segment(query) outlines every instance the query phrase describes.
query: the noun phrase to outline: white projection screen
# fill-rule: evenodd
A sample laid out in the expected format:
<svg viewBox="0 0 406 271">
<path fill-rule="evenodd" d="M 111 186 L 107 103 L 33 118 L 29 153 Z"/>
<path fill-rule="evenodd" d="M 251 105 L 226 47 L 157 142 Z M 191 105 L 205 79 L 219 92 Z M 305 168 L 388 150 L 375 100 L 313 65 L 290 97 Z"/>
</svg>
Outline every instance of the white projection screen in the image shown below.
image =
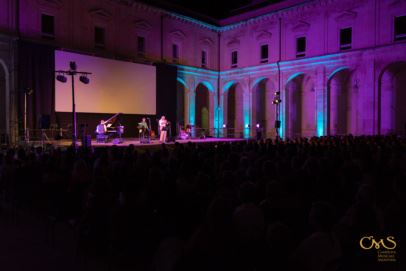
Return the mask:
<svg viewBox="0 0 406 271">
<path fill-rule="evenodd" d="M 84 84 L 79 81 L 79 76 L 75 76 L 75 95 L 76 111 L 84 113 L 115 113 L 152 115 L 156 115 L 156 70 L 155 66 L 146 65 L 107 59 L 62 51 L 55 51 L 55 66 L 56 70 L 69 70 L 69 61 L 75 61 L 77 65 L 77 70 L 82 71 L 91 72 L 89 84 Z M 72 112 L 72 96 L 71 79 L 69 75 L 65 84 L 55 80 L 55 112 Z"/>
</svg>

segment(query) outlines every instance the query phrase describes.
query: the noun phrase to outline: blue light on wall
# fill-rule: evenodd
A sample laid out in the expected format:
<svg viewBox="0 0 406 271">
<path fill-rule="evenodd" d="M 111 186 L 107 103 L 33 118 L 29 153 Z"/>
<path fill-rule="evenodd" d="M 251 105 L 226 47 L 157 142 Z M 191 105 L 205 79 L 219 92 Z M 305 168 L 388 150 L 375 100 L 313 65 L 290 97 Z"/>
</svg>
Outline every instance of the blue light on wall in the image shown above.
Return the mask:
<svg viewBox="0 0 406 271">
<path fill-rule="evenodd" d="M 206 81 L 202 81 L 202 82 L 199 83 L 202 84 L 211 92 L 214 92 L 214 87 L 210 83 Z"/>
<path fill-rule="evenodd" d="M 223 89 L 223 92 L 225 92 L 236 82 L 233 80 L 228 82 L 224 85 Z"/>
<path fill-rule="evenodd" d="M 196 109 L 195 96 L 195 90 L 191 90 L 190 92 L 189 107 L 189 122 L 191 125 L 195 125 L 195 113 Z"/>
<path fill-rule="evenodd" d="M 177 81 L 182 84 L 185 88 L 188 88 L 186 82 L 184 81 L 185 80 L 179 77 L 177 77 Z"/>
<path fill-rule="evenodd" d="M 324 135 L 324 118 L 322 110 L 321 112 L 319 112 L 321 111 L 317 112 L 317 136 L 319 137 Z"/>
</svg>

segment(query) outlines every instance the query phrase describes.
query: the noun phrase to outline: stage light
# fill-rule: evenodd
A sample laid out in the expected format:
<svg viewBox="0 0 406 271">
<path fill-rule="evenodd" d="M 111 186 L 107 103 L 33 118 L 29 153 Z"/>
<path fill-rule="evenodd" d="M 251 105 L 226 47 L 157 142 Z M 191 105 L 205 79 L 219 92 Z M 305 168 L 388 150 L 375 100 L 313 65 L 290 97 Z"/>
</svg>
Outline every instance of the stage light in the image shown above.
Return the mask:
<svg viewBox="0 0 406 271">
<path fill-rule="evenodd" d="M 222 127 L 225 128 L 228 126 L 225 124 L 223 124 Z"/>
<path fill-rule="evenodd" d="M 77 67 L 76 62 L 72 61 L 69 63 L 70 67 L 71 72 L 72 71 L 76 71 Z"/>
<path fill-rule="evenodd" d="M 75 87 L 74 80 L 76 75 L 80 75 L 80 81 L 85 84 L 89 84 L 90 80 L 86 76 L 92 73 L 89 72 L 77 71 L 77 66 L 75 62 L 70 60 L 69 65 L 70 70 L 59 70 L 55 71 L 56 75 L 57 73 L 56 80 L 66 84 L 67 80 L 66 74 L 70 76 L 72 80 L 72 127 L 73 125 L 72 132 L 72 146 L 75 151 L 76 151 L 77 145 L 77 123 L 75 101 Z"/>
<path fill-rule="evenodd" d="M 56 80 L 60 82 L 65 83 L 67 82 L 67 77 L 61 74 L 59 74 L 56 76 Z"/>
<path fill-rule="evenodd" d="M 246 128 L 250 128 L 250 125 L 248 124 L 246 124 Z"/>
<path fill-rule="evenodd" d="M 275 96 L 280 95 L 280 91 L 276 91 L 274 94 Z"/>
<path fill-rule="evenodd" d="M 87 76 L 83 75 L 82 74 L 79 78 L 80 81 L 85 84 L 89 84 L 90 80 Z"/>
<path fill-rule="evenodd" d="M 257 128 L 260 128 L 260 124 L 258 122 L 256 125 Z"/>
<path fill-rule="evenodd" d="M 29 96 L 33 94 L 34 90 L 31 88 L 26 88 L 25 90 L 25 94 Z"/>
</svg>

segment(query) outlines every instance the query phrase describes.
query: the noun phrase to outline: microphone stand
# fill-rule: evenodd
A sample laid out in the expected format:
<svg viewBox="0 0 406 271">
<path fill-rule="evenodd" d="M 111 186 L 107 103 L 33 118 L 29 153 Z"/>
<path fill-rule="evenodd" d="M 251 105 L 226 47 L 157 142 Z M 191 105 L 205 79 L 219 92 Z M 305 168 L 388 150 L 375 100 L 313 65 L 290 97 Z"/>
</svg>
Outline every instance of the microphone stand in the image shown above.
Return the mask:
<svg viewBox="0 0 406 271">
<path fill-rule="evenodd" d="M 151 139 L 151 133 L 152 129 L 151 122 L 150 118 L 147 118 L 149 127 L 148 132 L 148 141 L 152 140 Z"/>
</svg>

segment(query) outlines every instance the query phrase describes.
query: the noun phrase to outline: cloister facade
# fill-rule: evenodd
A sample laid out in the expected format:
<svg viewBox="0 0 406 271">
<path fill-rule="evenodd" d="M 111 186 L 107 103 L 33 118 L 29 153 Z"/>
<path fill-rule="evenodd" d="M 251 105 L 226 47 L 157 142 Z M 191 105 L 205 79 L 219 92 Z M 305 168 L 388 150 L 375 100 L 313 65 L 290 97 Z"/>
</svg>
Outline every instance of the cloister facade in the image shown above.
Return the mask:
<svg viewBox="0 0 406 271">
<path fill-rule="evenodd" d="M 246 137 L 254 135 L 257 123 L 269 137 L 275 136 L 276 106 L 272 102 L 277 91 L 281 94 L 279 135 L 283 137 L 317 136 L 347 134 L 406 134 L 406 34 L 402 25 L 406 15 L 406 2 L 398 0 L 314 0 L 310 1 L 288 0 L 220 20 L 203 20 L 175 12 L 133 1 L 105 0 L 68 1 L 64 0 L 7 0 L 0 3 L 0 91 L 2 134 L 11 135 L 17 134 L 18 117 L 15 108 L 18 77 L 15 70 L 19 62 L 15 43 L 20 39 L 59 47 L 67 50 L 127 61 L 150 64 L 158 62 L 169 63 L 178 67 L 177 88 L 179 109 L 177 122 L 204 128 L 214 136 L 223 136 L 231 130 Z M 44 33 L 44 19 L 52 20 L 54 33 Z"/>
</svg>

